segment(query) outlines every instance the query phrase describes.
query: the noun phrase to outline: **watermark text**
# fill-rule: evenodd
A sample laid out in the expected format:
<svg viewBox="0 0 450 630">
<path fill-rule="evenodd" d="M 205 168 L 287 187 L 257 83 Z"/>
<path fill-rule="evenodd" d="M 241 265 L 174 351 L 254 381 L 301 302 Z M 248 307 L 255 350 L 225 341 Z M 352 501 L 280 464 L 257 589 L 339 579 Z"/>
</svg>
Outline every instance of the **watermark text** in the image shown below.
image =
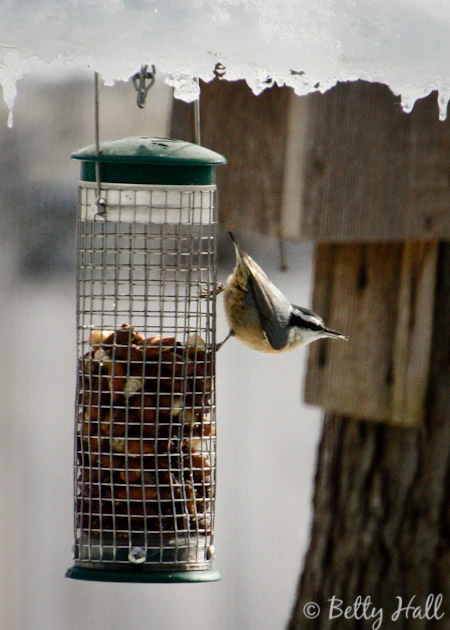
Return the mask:
<svg viewBox="0 0 450 630">
<path fill-rule="evenodd" d="M 385 615 L 384 609 L 375 605 L 370 596 L 357 596 L 354 602 L 350 604 L 346 603 L 341 599 L 334 596 L 327 600 L 327 605 L 321 608 L 316 602 L 309 602 L 303 606 L 303 615 L 309 619 L 317 619 L 321 614 L 325 614 L 329 620 L 340 618 L 371 621 L 372 630 L 381 630 L 383 622 L 388 620 L 394 623 L 403 619 L 440 620 L 446 615 L 443 609 L 443 594 L 430 594 L 424 602 L 419 602 L 415 595 L 407 600 L 399 596 L 394 599 L 394 612 Z"/>
</svg>

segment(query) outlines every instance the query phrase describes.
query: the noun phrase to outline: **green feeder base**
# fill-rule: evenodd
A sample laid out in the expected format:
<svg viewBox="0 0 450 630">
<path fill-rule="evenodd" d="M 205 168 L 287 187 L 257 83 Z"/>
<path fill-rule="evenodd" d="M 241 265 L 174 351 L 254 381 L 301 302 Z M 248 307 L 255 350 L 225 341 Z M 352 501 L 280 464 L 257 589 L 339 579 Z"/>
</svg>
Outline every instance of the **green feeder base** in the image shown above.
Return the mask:
<svg viewBox="0 0 450 630">
<path fill-rule="evenodd" d="M 67 570 L 65 576 L 72 579 L 93 581 L 112 582 L 149 583 L 187 583 L 210 582 L 221 580 L 220 572 L 212 569 L 200 570 L 170 571 L 115 570 L 99 569 L 89 569 L 77 567 L 73 567 Z"/>
</svg>

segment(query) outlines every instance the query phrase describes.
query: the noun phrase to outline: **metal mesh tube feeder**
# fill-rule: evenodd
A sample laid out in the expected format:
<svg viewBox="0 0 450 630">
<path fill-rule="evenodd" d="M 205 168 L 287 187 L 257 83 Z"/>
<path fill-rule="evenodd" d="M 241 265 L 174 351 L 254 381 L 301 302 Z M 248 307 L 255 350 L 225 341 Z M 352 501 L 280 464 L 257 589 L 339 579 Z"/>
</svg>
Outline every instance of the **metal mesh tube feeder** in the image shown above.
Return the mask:
<svg viewBox="0 0 450 630">
<path fill-rule="evenodd" d="M 215 401 L 216 194 L 215 167 L 226 162 L 222 156 L 199 146 L 177 140 L 137 137 L 103 143 L 98 152 L 92 145 L 71 156 L 81 161 L 78 213 L 77 282 L 78 377 L 75 422 L 75 532 L 74 565 L 65 575 L 75 579 L 146 582 L 211 581 L 221 577 L 213 568 L 214 550 L 213 542 L 216 465 Z"/>
</svg>

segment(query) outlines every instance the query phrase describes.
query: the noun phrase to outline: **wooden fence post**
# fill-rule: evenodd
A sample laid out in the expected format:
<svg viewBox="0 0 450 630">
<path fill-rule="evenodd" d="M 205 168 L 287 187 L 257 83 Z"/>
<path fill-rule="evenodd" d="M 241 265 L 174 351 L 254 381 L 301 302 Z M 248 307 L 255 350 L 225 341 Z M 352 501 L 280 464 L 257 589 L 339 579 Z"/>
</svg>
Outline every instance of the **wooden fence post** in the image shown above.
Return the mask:
<svg viewBox="0 0 450 630">
<path fill-rule="evenodd" d="M 305 231 L 322 241 L 317 248 L 313 307 L 351 336 L 346 347 L 321 342 L 311 347 L 305 391 L 306 401 L 322 406 L 326 413 L 318 460 L 311 539 L 288 630 L 319 629 L 357 630 L 371 622 L 339 617 L 330 622 L 330 600 L 334 596 L 352 607 L 358 596 L 370 598 L 374 606 L 384 612 L 384 627 L 399 630 L 448 628 L 448 619 L 422 617 L 413 621 L 404 613 L 393 623 L 392 618 L 401 597 L 404 606 L 414 597 L 415 605 L 424 608 L 428 596 L 443 594 L 442 612 L 450 613 L 450 334 L 450 246 L 437 241 L 449 238 L 449 172 L 450 122 L 440 123 L 432 97 L 418 104 L 411 115 L 397 111 L 395 100 L 382 86 L 362 86 L 357 84 L 338 87 L 322 99 L 312 121 L 309 166 L 322 155 L 322 167 L 309 179 L 305 192 Z M 323 612 L 310 621 L 304 614 L 305 603 L 316 602 Z"/>
<path fill-rule="evenodd" d="M 363 598 L 370 597 L 374 606 L 383 610 L 384 618 L 383 627 L 398 630 L 446 630 L 450 610 L 450 299 L 450 244 L 440 245 L 437 267 L 433 323 L 433 336 L 425 417 L 422 425 L 406 427 L 380 422 L 371 422 L 352 416 L 329 412 L 326 416 L 320 445 L 314 499 L 314 515 L 309 546 L 288 630 L 319 630 L 331 628 L 350 630 L 371 627 L 371 622 L 340 618 L 329 621 L 330 599 L 334 596 L 351 607 L 359 594 Z M 403 614 L 394 624 L 391 619 L 401 598 L 405 607 L 414 595 L 414 605 L 424 608 L 427 597 L 434 595 L 443 595 L 443 605 L 438 614 L 447 614 L 443 619 L 412 619 Z M 316 620 L 307 620 L 303 607 L 310 602 L 318 603 L 322 612 Z"/>
</svg>

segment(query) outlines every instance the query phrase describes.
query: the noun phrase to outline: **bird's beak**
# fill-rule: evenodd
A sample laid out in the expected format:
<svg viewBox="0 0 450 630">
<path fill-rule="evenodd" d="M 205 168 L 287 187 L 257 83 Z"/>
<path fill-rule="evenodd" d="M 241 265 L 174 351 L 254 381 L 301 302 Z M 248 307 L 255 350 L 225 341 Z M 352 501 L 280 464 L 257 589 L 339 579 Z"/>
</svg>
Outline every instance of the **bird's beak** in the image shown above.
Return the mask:
<svg viewBox="0 0 450 630">
<path fill-rule="evenodd" d="M 348 341 L 349 337 L 346 335 L 342 333 L 326 328 L 325 328 L 322 334 L 326 337 L 341 339 Z"/>
</svg>

